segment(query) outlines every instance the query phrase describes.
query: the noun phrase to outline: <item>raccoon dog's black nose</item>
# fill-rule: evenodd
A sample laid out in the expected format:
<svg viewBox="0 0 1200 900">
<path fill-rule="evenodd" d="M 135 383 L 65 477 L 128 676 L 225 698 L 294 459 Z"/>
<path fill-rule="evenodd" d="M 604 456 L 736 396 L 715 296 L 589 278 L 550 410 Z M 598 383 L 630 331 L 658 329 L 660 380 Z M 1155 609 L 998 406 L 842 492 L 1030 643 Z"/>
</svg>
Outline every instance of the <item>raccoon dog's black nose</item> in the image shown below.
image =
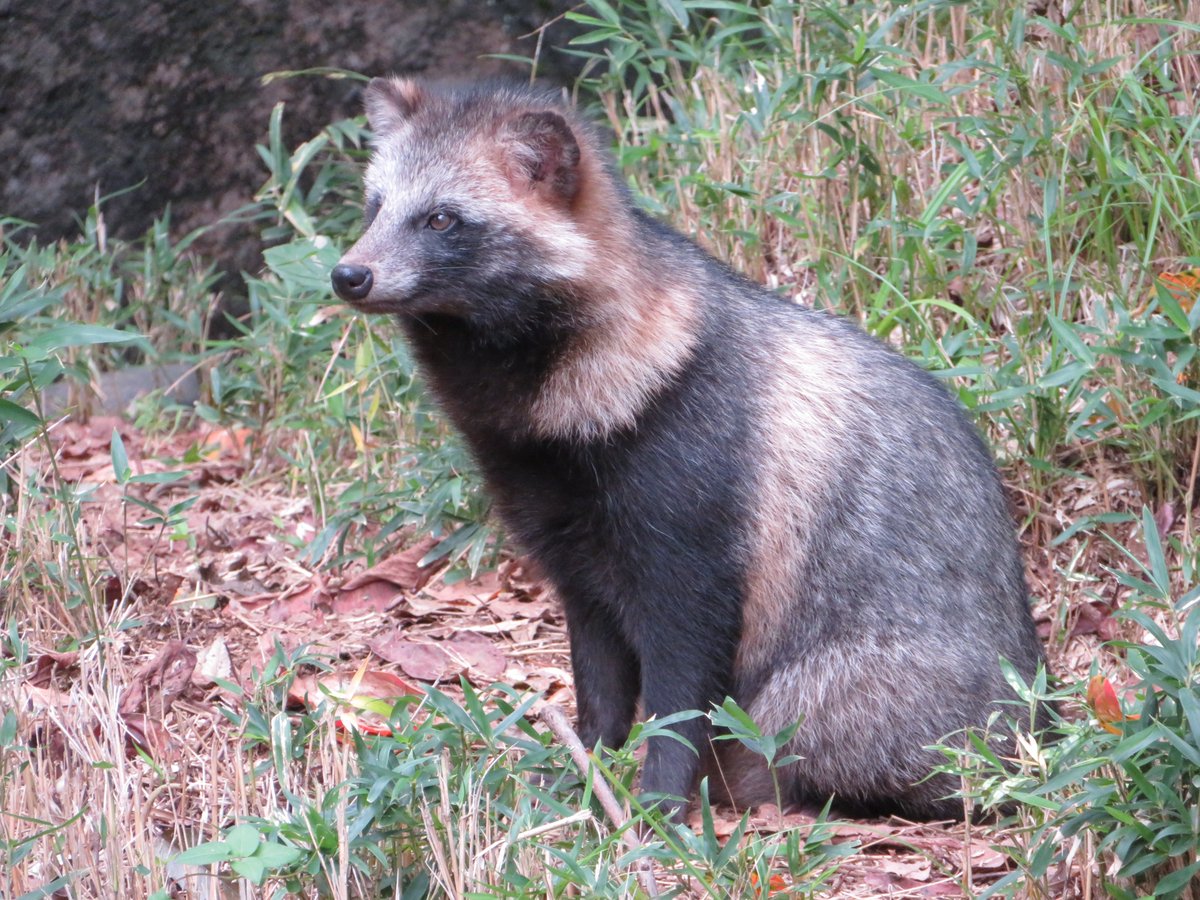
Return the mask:
<svg viewBox="0 0 1200 900">
<path fill-rule="evenodd" d="M 365 299 L 370 292 L 373 282 L 373 274 L 371 269 L 365 266 L 345 264 L 339 264 L 332 270 L 331 279 L 335 293 L 342 299 L 346 301 L 357 301 Z"/>
</svg>

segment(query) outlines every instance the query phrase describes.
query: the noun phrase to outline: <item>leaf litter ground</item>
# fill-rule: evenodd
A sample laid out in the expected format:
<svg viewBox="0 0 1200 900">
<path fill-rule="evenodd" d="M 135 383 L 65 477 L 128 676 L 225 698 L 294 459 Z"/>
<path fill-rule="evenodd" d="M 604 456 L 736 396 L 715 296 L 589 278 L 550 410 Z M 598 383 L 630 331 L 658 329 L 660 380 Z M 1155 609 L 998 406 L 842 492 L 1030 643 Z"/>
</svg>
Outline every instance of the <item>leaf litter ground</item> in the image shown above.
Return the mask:
<svg viewBox="0 0 1200 900">
<path fill-rule="evenodd" d="M 88 659 L 96 649 L 61 651 L 66 636 L 86 632 L 52 620 L 30 628 L 30 654 L 21 680 L 0 683 L 0 705 L 19 709 L 23 741 L 38 749 L 33 779 L 45 779 L 43 821 L 62 821 L 87 790 L 64 775 L 72 761 L 104 759 L 105 731 L 118 731 L 115 746 L 125 745 L 132 794 L 138 793 L 138 767 L 176 767 L 182 773 L 172 790 L 131 798 L 140 812 L 124 825 L 155 832 L 166 850 L 213 838 L 252 808 L 239 732 L 218 709 L 239 707 L 276 649 L 307 648 L 333 665 L 326 688 L 398 693 L 404 686 L 430 682 L 455 695 L 460 677 L 481 688 L 498 681 L 544 695 L 545 701 L 573 709 L 567 635 L 557 602 L 514 558 L 472 580 L 451 581 L 417 564 L 431 544 L 413 535 L 408 546 L 373 566 L 332 573 L 302 563 L 300 551 L 319 526 L 311 503 L 285 474 L 255 474 L 247 433 L 196 430 L 149 437 L 122 420 L 97 416 L 86 423 L 61 422 L 51 432 L 59 478 L 86 493 L 79 525 L 82 543 L 104 585 L 105 608 L 96 613 L 113 636 L 105 660 Z M 1101 542 L 1091 542 L 1083 561 L 1070 541 L 1052 549 L 1047 538 L 1065 527 L 1060 519 L 1137 506 L 1127 478 L 1112 472 L 1064 483 L 1054 509 L 1027 516 L 1026 548 L 1039 623 L 1055 673 L 1080 677 L 1117 629 L 1111 614 L 1121 603 L 1117 584 L 1099 573 L 1116 561 Z M 935 825 L 878 820 L 838 824 L 834 840 L 858 842 L 861 850 L 842 864 L 829 887 L 831 897 L 957 897 L 981 890 L 1008 872 L 1004 835 L 985 826 Z M 120 432 L 133 476 L 179 468 L 188 475 L 175 483 L 119 483 L 110 451 L 113 430 Z M 184 514 L 192 542 L 172 539 L 144 506 L 163 508 L 192 496 L 196 500 Z M 763 833 L 812 824 L 812 815 L 766 807 L 754 813 L 752 828 Z M 316 672 L 299 677 L 291 695 L 299 702 L 319 695 Z M 717 834 L 728 837 L 739 822 L 732 810 L 718 810 Z M 44 453 L 28 448 L 23 464 L 50 472 Z M 1174 511 L 1165 505 L 1156 516 L 1163 533 L 1176 526 Z M 1079 872 L 1062 872 L 1062 896 L 1072 895 Z M 33 830 L 8 820 L 6 839 Z M 199 462 L 176 465 L 165 461 L 198 456 Z"/>
</svg>

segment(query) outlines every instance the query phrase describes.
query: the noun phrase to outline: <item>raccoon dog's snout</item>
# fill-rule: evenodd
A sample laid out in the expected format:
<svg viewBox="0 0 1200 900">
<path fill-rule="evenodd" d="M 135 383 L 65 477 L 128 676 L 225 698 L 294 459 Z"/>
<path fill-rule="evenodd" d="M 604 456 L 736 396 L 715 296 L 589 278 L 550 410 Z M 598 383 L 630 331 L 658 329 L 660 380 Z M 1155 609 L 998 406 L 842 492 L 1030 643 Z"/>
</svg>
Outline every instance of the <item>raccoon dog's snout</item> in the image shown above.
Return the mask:
<svg viewBox="0 0 1200 900">
<path fill-rule="evenodd" d="M 369 295 L 374 280 L 372 270 L 365 266 L 349 264 L 339 264 L 332 270 L 331 279 L 334 290 L 338 297 L 348 302 L 355 302 L 363 300 Z"/>
</svg>

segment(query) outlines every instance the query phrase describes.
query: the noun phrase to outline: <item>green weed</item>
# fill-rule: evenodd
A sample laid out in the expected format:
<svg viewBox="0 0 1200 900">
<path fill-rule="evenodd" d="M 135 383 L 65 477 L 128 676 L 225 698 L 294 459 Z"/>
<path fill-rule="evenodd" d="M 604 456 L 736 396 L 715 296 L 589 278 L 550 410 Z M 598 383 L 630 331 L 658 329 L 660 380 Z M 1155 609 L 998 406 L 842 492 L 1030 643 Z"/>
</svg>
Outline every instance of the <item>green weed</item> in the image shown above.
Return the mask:
<svg viewBox="0 0 1200 900">
<path fill-rule="evenodd" d="M 1021 805 L 1013 818 L 1012 842 L 997 846 L 1015 862 L 1015 869 L 980 896 L 1052 896 L 1061 890 L 1062 868 L 1079 855 L 1088 874 L 1107 895 L 1125 900 L 1144 895 L 1172 900 L 1194 897 L 1200 871 L 1200 820 L 1198 816 L 1200 767 L 1200 587 L 1194 580 L 1178 595 L 1165 544 L 1148 510 L 1139 521 L 1145 554 L 1117 544 L 1130 569 L 1111 573 L 1132 594 L 1116 617 L 1145 639 L 1115 641 L 1111 647 L 1121 656 L 1107 676 L 1094 663 L 1090 679 L 1051 695 L 1072 707 L 1082 705 L 1087 715 L 1059 720 L 1057 741 L 1039 747 L 1029 740 L 1023 743 L 1019 771 L 1013 772 L 976 740 L 968 752 L 946 750 L 965 772 L 970 793 L 989 808 L 1016 801 Z M 1018 687 L 1030 701 L 1048 694 L 1044 684 Z"/>
<path fill-rule="evenodd" d="M 567 14 L 588 29 L 573 50 L 596 62 L 586 86 L 617 135 L 621 157 L 654 212 L 667 217 L 752 276 L 802 300 L 858 316 L 870 330 L 901 345 L 953 383 L 1003 455 L 1027 465 L 1035 494 L 1053 487 L 1064 451 L 1082 441 L 1118 444 L 1136 460 L 1146 500 L 1165 498 L 1187 489 L 1197 412 L 1194 357 L 1195 290 L 1180 304 L 1156 287 L 1156 276 L 1200 262 L 1200 184 L 1194 154 L 1197 116 L 1192 58 L 1200 41 L 1196 25 L 1175 20 L 1170 4 L 1126 3 L 1117 15 L 1084 4 L 1063 21 L 1032 14 L 1019 2 L 826 3 L 622 2 L 591 2 L 589 11 Z M 1106 390 L 1133 399 L 1149 421 L 1105 401 Z M 1132 428 L 1095 428 L 1118 415 Z"/>
<path fill-rule="evenodd" d="M 656 862 L 680 888 L 694 884 L 709 895 L 740 896 L 754 893 L 753 884 L 784 878 L 790 896 L 812 896 L 856 847 L 852 841 L 832 845 L 825 825 L 768 837 L 746 833 L 747 816 L 730 838 L 717 838 L 711 808 L 704 801 L 700 833 L 670 825 L 641 805 L 631 791 L 638 747 L 666 725 L 651 722 L 638 727 L 629 744 L 581 774 L 564 748 L 530 723 L 530 710 L 538 698 L 498 686 L 482 694 L 463 681 L 461 702 L 435 689 L 396 702 L 389 718 L 391 737 L 367 736 L 353 730 L 346 751 L 334 749 L 327 708 L 289 721 L 277 708 L 278 690 L 229 719 L 241 721 L 256 780 L 276 785 L 282 804 L 275 818 L 245 820 L 219 838 L 183 852 L 177 862 L 220 867 L 260 885 L 267 876 L 288 893 L 334 895 L 353 885 L 359 891 L 409 897 L 436 895 L 516 897 L 569 895 L 620 898 L 639 894 L 637 868 L 641 862 Z M 596 779 L 603 779 L 631 808 L 627 822 L 610 823 L 592 797 Z M 282 654 L 264 672 L 264 683 L 284 684 L 299 659 Z M 335 757 L 348 753 L 355 759 L 343 782 L 321 782 L 338 770 Z M 627 832 L 644 835 L 631 850 L 622 836 Z"/>
</svg>

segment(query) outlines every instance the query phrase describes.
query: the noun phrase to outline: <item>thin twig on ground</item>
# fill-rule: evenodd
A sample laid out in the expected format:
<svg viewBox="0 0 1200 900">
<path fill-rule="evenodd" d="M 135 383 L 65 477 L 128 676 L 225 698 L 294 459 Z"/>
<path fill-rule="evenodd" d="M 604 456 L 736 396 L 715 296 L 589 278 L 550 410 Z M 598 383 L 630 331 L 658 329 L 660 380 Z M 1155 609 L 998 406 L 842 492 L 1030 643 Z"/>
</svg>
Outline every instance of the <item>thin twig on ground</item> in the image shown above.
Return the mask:
<svg viewBox="0 0 1200 900">
<path fill-rule="evenodd" d="M 628 826 L 628 817 L 595 765 L 564 711 L 556 705 L 548 704 L 541 711 L 540 717 L 559 742 L 568 748 L 576 765 L 585 777 L 591 774 L 594 794 L 615 828 L 621 832 L 622 840 L 631 851 L 639 850 L 643 846 L 635 829 Z M 637 875 L 644 889 L 650 897 L 658 897 L 657 886 L 649 859 L 638 856 L 636 865 Z"/>
</svg>

